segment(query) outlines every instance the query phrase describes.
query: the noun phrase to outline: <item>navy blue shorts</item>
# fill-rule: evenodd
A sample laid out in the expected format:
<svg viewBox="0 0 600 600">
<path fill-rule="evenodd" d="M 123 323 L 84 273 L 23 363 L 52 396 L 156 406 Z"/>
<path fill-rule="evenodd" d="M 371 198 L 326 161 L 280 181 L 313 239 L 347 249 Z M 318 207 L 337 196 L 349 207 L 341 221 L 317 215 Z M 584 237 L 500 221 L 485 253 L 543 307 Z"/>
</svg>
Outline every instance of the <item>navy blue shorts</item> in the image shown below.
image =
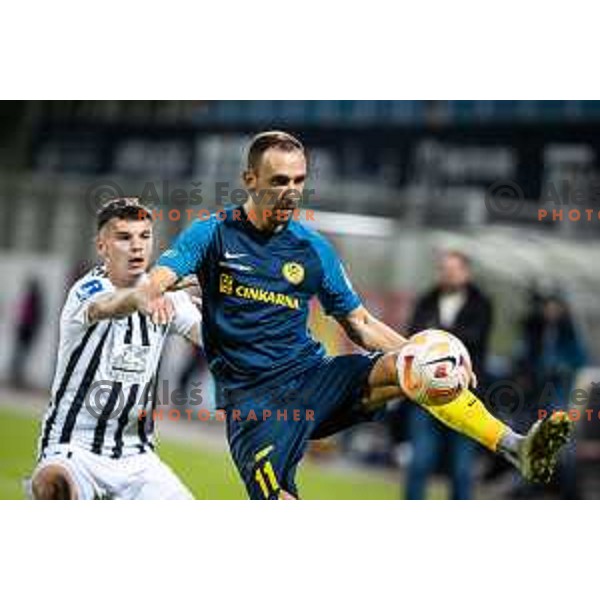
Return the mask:
<svg viewBox="0 0 600 600">
<path fill-rule="evenodd" d="M 227 435 L 232 457 L 241 476 L 251 499 L 277 499 L 282 490 L 298 496 L 295 480 L 297 466 L 304 454 L 309 440 L 325 437 L 359 423 L 372 420 L 376 414 L 363 409 L 360 402 L 366 391 L 369 374 L 381 353 L 365 355 L 354 354 L 325 358 L 318 367 L 286 381 L 279 386 L 259 391 L 236 391 L 234 403 L 226 408 L 227 418 Z"/>
</svg>

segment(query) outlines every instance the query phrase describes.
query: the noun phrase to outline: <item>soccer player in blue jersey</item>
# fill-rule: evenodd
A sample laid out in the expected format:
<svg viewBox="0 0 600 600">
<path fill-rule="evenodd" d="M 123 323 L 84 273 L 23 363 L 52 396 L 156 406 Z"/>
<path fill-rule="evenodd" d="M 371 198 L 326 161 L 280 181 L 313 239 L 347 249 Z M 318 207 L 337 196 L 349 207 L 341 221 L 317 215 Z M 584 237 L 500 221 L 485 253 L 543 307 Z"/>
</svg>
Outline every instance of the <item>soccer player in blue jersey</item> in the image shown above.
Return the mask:
<svg viewBox="0 0 600 600">
<path fill-rule="evenodd" d="M 307 178 L 307 161 L 303 146 L 295 137 L 283 132 L 265 132 L 252 139 L 243 176 L 249 196 L 243 207 L 234 207 L 193 224 L 163 253 L 144 287 L 144 309 L 156 321 L 165 320 L 165 307 L 162 294 L 182 278 L 196 273 L 201 283 L 203 294 L 203 343 L 217 387 L 217 406 L 226 411 L 227 435 L 232 455 L 251 499 L 298 499 L 295 472 L 310 439 L 316 439 L 373 417 L 375 409 L 390 399 L 411 394 L 401 388 L 397 364 L 398 352 L 407 340 L 368 312 L 356 294 L 333 247 L 328 241 L 293 217 Z M 548 480 L 552 472 L 558 451 L 568 436 L 568 419 L 549 419 L 536 423 L 527 435 L 521 437 L 491 415 L 468 389 L 449 403 L 424 407 L 442 422 L 508 458 L 529 480 Z M 307 329 L 309 302 L 314 296 L 365 352 L 329 357 Z"/>
</svg>

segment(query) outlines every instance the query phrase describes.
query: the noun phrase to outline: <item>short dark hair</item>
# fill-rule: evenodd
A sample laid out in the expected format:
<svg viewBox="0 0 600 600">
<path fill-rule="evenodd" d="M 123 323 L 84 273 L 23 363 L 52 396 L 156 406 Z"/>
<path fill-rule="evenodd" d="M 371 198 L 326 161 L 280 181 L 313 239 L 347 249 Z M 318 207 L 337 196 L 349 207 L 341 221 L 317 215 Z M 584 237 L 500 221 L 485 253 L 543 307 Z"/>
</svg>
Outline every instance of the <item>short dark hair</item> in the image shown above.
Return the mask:
<svg viewBox="0 0 600 600">
<path fill-rule="evenodd" d="M 138 197 L 120 197 L 108 200 L 99 210 L 97 214 L 97 231 L 100 231 L 107 222 L 114 218 L 130 220 L 153 220 L 150 212 L 146 207 L 142 205 Z"/>
<path fill-rule="evenodd" d="M 283 131 L 267 131 L 258 134 L 251 140 L 247 155 L 247 170 L 257 170 L 261 160 L 266 151 L 271 148 L 277 148 L 289 152 L 298 150 L 306 154 L 305 148 L 297 138 Z"/>
</svg>

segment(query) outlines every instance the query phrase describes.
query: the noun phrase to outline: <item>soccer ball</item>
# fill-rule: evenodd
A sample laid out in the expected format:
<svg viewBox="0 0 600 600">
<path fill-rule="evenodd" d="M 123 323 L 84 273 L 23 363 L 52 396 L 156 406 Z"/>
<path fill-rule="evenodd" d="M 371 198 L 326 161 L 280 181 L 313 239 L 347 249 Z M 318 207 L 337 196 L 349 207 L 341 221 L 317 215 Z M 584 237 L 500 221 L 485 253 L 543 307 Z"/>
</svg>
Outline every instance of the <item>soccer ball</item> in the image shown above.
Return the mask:
<svg viewBox="0 0 600 600">
<path fill-rule="evenodd" d="M 409 398 L 425 406 L 434 406 L 448 403 L 455 399 L 461 392 L 476 382 L 469 353 L 463 343 L 455 336 L 445 331 L 432 329 L 420 332 L 411 337 L 398 354 L 397 367 L 400 386 Z"/>
</svg>

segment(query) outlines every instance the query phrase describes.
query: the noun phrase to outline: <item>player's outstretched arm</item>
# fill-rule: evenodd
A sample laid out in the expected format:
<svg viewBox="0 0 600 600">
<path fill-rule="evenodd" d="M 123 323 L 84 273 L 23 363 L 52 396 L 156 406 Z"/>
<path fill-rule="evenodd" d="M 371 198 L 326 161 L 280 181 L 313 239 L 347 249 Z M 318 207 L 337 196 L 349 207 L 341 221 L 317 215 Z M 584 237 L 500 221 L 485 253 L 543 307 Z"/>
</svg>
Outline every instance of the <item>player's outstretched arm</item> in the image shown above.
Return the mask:
<svg viewBox="0 0 600 600">
<path fill-rule="evenodd" d="M 387 325 L 372 315 L 365 307 L 361 305 L 348 314 L 337 319 L 351 340 L 363 348 L 369 351 L 378 351 L 389 352 L 398 350 L 407 340 Z"/>
<path fill-rule="evenodd" d="M 145 296 L 139 288 L 123 288 L 106 295 L 90 304 L 87 310 L 87 323 L 91 324 L 105 319 L 120 318 L 127 316 L 139 310 L 143 310 L 145 303 Z"/>
<path fill-rule="evenodd" d="M 139 311 L 149 315 L 156 324 L 166 324 L 171 320 L 174 310 L 171 300 L 163 295 L 164 291 L 170 287 L 177 281 L 177 276 L 169 269 L 162 266 L 152 271 L 147 281 L 134 288 L 123 288 L 106 295 L 90 304 L 87 310 L 87 322 L 91 324 L 100 320 L 125 317 L 134 312 Z"/>
</svg>

